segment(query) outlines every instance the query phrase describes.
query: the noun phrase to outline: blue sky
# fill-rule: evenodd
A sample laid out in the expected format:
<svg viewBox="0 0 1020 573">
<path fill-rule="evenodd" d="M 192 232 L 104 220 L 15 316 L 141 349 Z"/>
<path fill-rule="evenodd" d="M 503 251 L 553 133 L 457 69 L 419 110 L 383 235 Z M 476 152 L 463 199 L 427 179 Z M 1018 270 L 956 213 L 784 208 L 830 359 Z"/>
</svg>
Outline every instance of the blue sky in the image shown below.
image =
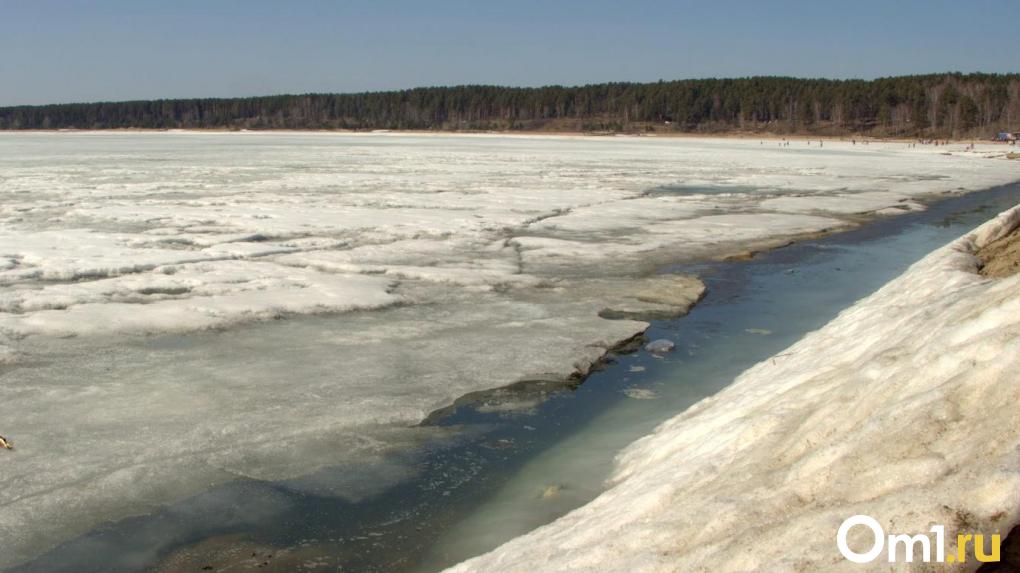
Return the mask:
<svg viewBox="0 0 1020 573">
<path fill-rule="evenodd" d="M 420 1 L 266 1 L 258 0 L 98 1 L 0 0 L 0 105 L 171 97 L 237 96 L 281 93 L 342 92 L 470 83 L 534 85 L 760 75 L 860 78 L 940 71 L 1020 72 L 1020 2 L 980 0 L 726 1 L 586 0 Z"/>
</svg>

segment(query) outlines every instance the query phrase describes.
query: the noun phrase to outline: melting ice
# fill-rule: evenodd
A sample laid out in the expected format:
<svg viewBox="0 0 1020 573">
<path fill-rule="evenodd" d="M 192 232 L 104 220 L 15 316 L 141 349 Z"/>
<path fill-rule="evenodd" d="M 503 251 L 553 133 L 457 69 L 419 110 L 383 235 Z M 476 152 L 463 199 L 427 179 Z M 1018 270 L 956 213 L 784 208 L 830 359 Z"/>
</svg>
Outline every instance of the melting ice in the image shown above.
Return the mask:
<svg viewBox="0 0 1020 573">
<path fill-rule="evenodd" d="M 560 379 L 586 371 L 607 349 L 645 329 L 642 320 L 600 318 L 608 307 L 632 305 L 656 268 L 667 262 L 733 254 L 784 242 L 788 237 L 858 225 L 862 214 L 886 215 L 921 208 L 923 196 L 989 187 L 1016 179 L 1016 162 L 997 160 L 995 151 L 908 149 L 903 145 L 773 147 L 756 141 L 626 138 L 359 135 L 274 133 L 87 133 L 37 134 L 0 134 L 0 401 L 0 430 L 20 448 L 0 458 L 0 568 L 23 561 L 106 520 L 144 512 L 234 478 L 285 479 L 339 463 L 368 463 L 419 438 L 409 427 L 463 394 L 531 378 Z"/>
</svg>

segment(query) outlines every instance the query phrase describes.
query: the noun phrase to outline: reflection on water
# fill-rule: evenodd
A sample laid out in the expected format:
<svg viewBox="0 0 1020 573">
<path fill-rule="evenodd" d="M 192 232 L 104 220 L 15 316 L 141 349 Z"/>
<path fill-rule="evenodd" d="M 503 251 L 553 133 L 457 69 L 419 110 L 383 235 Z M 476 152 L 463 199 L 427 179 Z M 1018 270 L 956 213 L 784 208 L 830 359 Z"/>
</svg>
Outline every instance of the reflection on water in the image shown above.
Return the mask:
<svg viewBox="0 0 1020 573">
<path fill-rule="evenodd" d="M 875 222 L 865 228 L 767 253 L 750 262 L 708 263 L 669 270 L 700 274 L 709 286 L 709 296 L 684 319 L 655 322 L 647 336 L 674 340 L 677 351 L 660 358 L 641 352 L 622 356 L 574 390 L 541 387 L 542 397 L 496 394 L 459 408 L 431 425 L 413 430 L 425 436 L 425 444 L 408 453 L 393 454 L 373 465 L 331 468 L 300 479 L 279 483 L 244 480 L 222 486 L 151 515 L 122 520 L 62 546 L 17 571 L 129 571 L 155 567 L 168 571 L 237 568 L 273 570 L 432 571 L 493 548 L 592 499 L 601 491 L 616 452 L 663 421 L 723 387 L 744 369 L 779 351 L 903 271 L 910 263 L 1002 210 L 1020 202 L 1020 186 L 1015 185 L 935 203 L 928 211 Z"/>
</svg>

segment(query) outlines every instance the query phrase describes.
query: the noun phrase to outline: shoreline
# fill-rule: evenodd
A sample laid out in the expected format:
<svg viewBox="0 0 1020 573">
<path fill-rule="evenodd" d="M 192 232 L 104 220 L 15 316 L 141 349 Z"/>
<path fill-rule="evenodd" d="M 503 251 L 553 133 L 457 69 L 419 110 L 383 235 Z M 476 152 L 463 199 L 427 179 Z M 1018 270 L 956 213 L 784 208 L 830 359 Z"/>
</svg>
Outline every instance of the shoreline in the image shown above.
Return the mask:
<svg viewBox="0 0 1020 573">
<path fill-rule="evenodd" d="M 902 136 L 882 137 L 863 134 L 833 135 L 802 133 L 785 134 L 770 132 L 688 132 L 672 131 L 650 132 L 605 132 L 537 130 L 431 130 L 409 129 L 329 129 L 303 128 L 299 129 L 281 128 L 264 129 L 200 128 L 128 128 L 79 129 L 71 128 L 49 129 L 0 129 L 0 134 L 122 134 L 126 133 L 229 134 L 306 134 L 460 136 L 538 137 L 627 138 L 717 140 L 799 141 L 850 142 L 854 140 L 860 144 L 879 143 L 914 143 L 927 138 Z M 996 140 L 976 138 L 936 138 L 945 145 L 966 144 L 972 143 L 1000 147 L 1006 150 L 1016 150 L 1020 147 Z"/>
</svg>

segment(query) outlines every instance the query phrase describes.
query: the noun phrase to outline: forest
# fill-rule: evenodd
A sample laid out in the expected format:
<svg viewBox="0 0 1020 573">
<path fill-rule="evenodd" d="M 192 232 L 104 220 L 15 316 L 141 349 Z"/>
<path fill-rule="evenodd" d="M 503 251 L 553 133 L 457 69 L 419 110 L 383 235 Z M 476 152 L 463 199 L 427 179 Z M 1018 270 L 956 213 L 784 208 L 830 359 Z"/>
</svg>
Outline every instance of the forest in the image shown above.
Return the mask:
<svg viewBox="0 0 1020 573">
<path fill-rule="evenodd" d="M 0 107 L 0 129 L 111 129 L 122 128 L 426 130 L 468 131 L 509 130 L 561 131 L 601 133 L 628 132 L 752 133 L 841 135 L 857 134 L 881 137 L 989 137 L 1000 131 L 1020 131 L 1020 74 L 975 74 L 947 73 L 860 80 L 805 79 L 786 77 L 760 77 L 663 81 L 648 83 L 606 83 L 572 87 L 552 86 L 530 88 L 472 85 L 344 94 L 311 94 L 232 98 L 174 99 Z"/>
</svg>

